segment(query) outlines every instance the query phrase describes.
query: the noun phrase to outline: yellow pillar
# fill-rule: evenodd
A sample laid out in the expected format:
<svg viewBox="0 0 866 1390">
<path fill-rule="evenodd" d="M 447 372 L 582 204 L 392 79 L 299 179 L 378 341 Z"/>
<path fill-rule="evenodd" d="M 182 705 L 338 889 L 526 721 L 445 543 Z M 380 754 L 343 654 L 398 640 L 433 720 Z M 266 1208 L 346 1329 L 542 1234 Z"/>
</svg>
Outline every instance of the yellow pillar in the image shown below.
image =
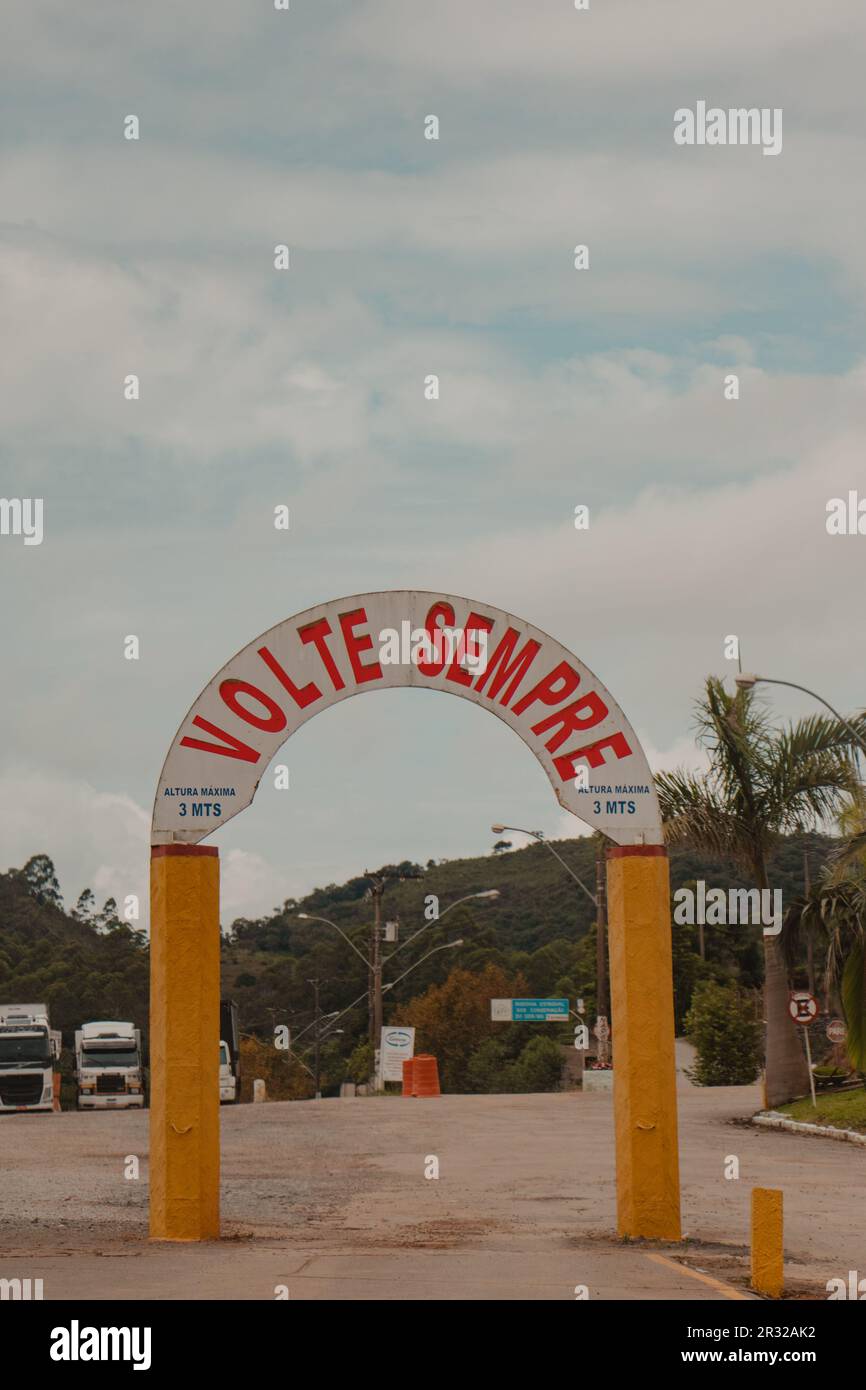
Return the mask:
<svg viewBox="0 0 866 1390">
<path fill-rule="evenodd" d="M 193 1241 L 219 1237 L 219 1009 L 220 987 L 219 861 L 216 847 L 171 844 L 152 847 L 151 871 L 150 1132 L 150 1236 L 156 1239 Z"/>
<path fill-rule="evenodd" d="M 754 1188 L 751 1195 L 751 1286 L 755 1291 L 773 1297 L 780 1297 L 783 1291 L 783 1195 L 781 1190 Z"/>
<path fill-rule="evenodd" d="M 617 1195 L 617 1229 L 621 1236 L 677 1240 L 681 1239 L 676 1093 L 669 869 L 665 847 L 653 846 L 613 846 L 606 851 L 614 1071 Z"/>
</svg>

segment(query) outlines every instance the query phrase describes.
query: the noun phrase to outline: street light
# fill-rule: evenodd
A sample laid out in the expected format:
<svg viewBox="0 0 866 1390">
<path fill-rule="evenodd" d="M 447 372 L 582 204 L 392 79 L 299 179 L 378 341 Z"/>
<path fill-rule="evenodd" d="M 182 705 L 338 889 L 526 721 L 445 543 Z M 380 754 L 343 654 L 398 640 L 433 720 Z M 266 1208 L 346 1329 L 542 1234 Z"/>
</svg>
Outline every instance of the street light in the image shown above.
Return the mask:
<svg viewBox="0 0 866 1390">
<path fill-rule="evenodd" d="M 545 838 L 543 832 L 523 829 L 518 827 L 495 824 L 491 826 L 492 833 L 499 835 L 506 831 L 524 834 L 533 838 L 538 842 L 544 844 L 577 883 L 597 909 L 599 905 L 597 896 L 592 893 L 574 871 Z"/>
<path fill-rule="evenodd" d="M 397 979 L 383 986 L 383 994 L 392 988 L 433 954 L 439 951 L 458 947 L 464 944 L 462 938 L 436 947 L 415 962 Z M 336 1031 L 334 1025 L 337 1021 L 352 1010 L 368 996 L 366 991 L 348 1006 L 333 1016 L 333 1020 L 329 1027 L 322 1032 L 321 1036 L 325 1037 Z"/>
<path fill-rule="evenodd" d="M 308 1064 L 300 1053 L 291 1050 L 291 1041 L 287 1056 L 303 1067 L 310 1077 L 316 1080 L 316 1075 L 314 1071 Z M 319 1015 L 318 1023 L 323 1026 L 330 1020 L 335 1022 L 341 1015 L 335 1011 Z M 323 1037 L 327 1036 L 331 1033 L 342 1034 L 344 1030 L 331 1027 L 318 1030 L 318 1036 Z M 315 1020 L 297 1036 L 299 1037 L 317 1024 Z M 320 1093 L 316 1098 L 321 1099 Z"/>
<path fill-rule="evenodd" d="M 826 707 L 834 716 L 850 733 L 862 752 L 866 755 L 866 743 L 851 723 L 834 708 L 829 702 L 816 692 L 806 687 L 793 682 L 742 672 L 734 677 L 735 683 L 742 690 L 753 688 L 758 683 L 769 683 L 793 688 L 811 696 Z"/>
<path fill-rule="evenodd" d="M 490 900 L 500 897 L 500 890 L 491 889 L 465 895 L 447 906 L 436 918 L 426 922 L 416 931 L 387 956 L 384 960 L 390 960 L 402 949 L 416 939 L 418 935 L 430 925 L 432 921 L 441 922 L 446 914 L 463 903 L 473 899 L 483 899 Z"/>
<path fill-rule="evenodd" d="M 507 831 L 524 834 L 545 845 L 591 901 L 596 909 L 596 954 L 597 998 L 596 1009 L 599 1019 L 606 1016 L 607 1000 L 605 956 L 605 934 L 606 916 L 604 867 L 600 845 L 596 855 L 596 895 L 591 892 L 571 867 L 545 838 L 543 832 L 495 823 L 491 828 L 492 833 L 499 835 Z"/>
<path fill-rule="evenodd" d="M 299 919 L 323 922 L 336 930 L 362 960 L 368 969 L 372 968 L 371 962 L 340 927 L 329 919 L 319 916 L 303 913 L 296 913 Z M 500 890 L 492 889 L 468 894 L 448 905 L 433 921 L 440 922 L 447 913 L 466 901 L 473 899 L 494 899 L 500 897 Z M 388 961 L 401 950 L 415 940 L 418 935 L 430 925 L 429 920 L 383 959 Z"/>
<path fill-rule="evenodd" d="M 369 960 L 359 949 L 343 930 L 335 923 L 323 917 L 298 912 L 297 917 L 303 920 L 310 920 L 322 922 L 330 926 L 339 933 L 361 959 L 368 968 L 372 968 Z"/>
<path fill-rule="evenodd" d="M 433 948 L 412 965 L 400 976 L 393 981 L 383 986 L 383 993 L 391 989 L 428 958 L 439 951 L 461 947 L 464 943 L 462 939 L 458 939 Z"/>
<path fill-rule="evenodd" d="M 321 1018 L 319 1004 L 319 991 L 321 982 L 318 977 L 307 982 L 314 988 L 315 1010 L 314 1067 L 315 1100 L 321 1100 L 320 1077 L 320 1049 L 321 1031 L 320 1022 Z"/>
<path fill-rule="evenodd" d="M 321 922 L 333 928 L 347 942 L 368 968 L 371 987 L 365 992 L 372 1005 L 370 1015 L 377 1020 L 381 1032 L 382 996 L 392 985 L 382 985 L 382 966 L 417 937 L 431 922 L 427 922 L 383 959 L 378 954 L 378 921 L 374 933 L 374 961 L 369 960 L 359 949 L 347 934 L 334 922 L 318 915 L 297 913 L 299 919 Z M 492 889 L 468 894 L 448 905 L 434 921 L 440 922 L 448 912 L 470 899 L 494 899 L 500 896 L 500 890 Z M 374 1048 L 378 1043 L 378 1034 L 371 1038 Z M 441 946 L 434 949 L 440 950 L 446 948 Z M 399 979 L 405 978 L 406 971 Z M 356 1003 L 366 996 L 362 995 Z M 450 946 L 458 943 L 446 943 Z"/>
</svg>

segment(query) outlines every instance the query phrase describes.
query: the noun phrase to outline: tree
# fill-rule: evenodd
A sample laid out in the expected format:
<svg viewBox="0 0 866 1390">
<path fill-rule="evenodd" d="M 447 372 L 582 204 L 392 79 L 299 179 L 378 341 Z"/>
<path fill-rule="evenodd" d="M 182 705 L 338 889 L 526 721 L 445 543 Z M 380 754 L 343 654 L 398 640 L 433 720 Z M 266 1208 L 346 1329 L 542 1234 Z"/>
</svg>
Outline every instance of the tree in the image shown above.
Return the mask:
<svg viewBox="0 0 866 1390">
<path fill-rule="evenodd" d="M 345 1080 L 359 1084 L 366 1084 L 374 1072 L 374 1051 L 372 1043 L 365 1039 L 357 1044 L 350 1056 L 345 1063 Z"/>
<path fill-rule="evenodd" d="M 74 919 L 86 924 L 92 924 L 96 916 L 96 900 L 91 890 L 87 888 L 81 892 L 75 906 L 70 915 Z"/>
<path fill-rule="evenodd" d="M 561 977 L 573 978 L 578 967 L 578 951 L 575 943 L 562 938 L 557 939 L 533 952 L 523 970 L 528 986 L 530 996 L 543 996 L 550 988 L 552 983 Z M 569 990 L 569 995 L 575 991 Z"/>
<path fill-rule="evenodd" d="M 847 1027 L 846 1049 L 852 1065 L 861 1072 L 866 1071 L 866 805 L 859 795 L 840 817 L 840 825 L 848 835 L 823 870 L 818 880 L 808 891 L 790 903 L 783 923 L 782 944 L 789 964 L 798 958 L 803 935 L 823 934 L 827 951 L 827 984 L 838 988 Z"/>
<path fill-rule="evenodd" d="M 107 933 L 115 931 L 123 925 L 117 915 L 117 902 L 112 896 L 105 900 L 101 910 L 93 919 L 97 931 L 101 933 Z"/>
<path fill-rule="evenodd" d="M 705 1086 L 743 1085 L 752 1083 L 760 1072 L 761 1050 L 760 1024 L 756 1021 L 752 999 L 734 983 L 721 984 L 713 981 L 703 981 L 696 986 L 691 1007 L 685 1022 L 687 1036 L 697 1049 L 696 1065 L 689 1074 L 696 1085 Z"/>
<path fill-rule="evenodd" d="M 63 902 L 54 865 L 49 855 L 40 854 L 31 857 L 20 872 L 29 892 L 38 903 L 52 906 L 62 909 Z"/>
<path fill-rule="evenodd" d="M 751 687 L 728 696 L 720 679 L 709 676 L 702 699 L 697 703 L 698 741 L 709 752 L 710 770 L 702 775 L 683 770 L 658 775 L 656 781 L 668 844 L 688 844 L 728 860 L 753 875 L 757 889 L 768 889 L 767 857 L 781 835 L 809 828 L 836 811 L 846 794 L 855 794 L 858 784 L 850 731 L 836 720 L 814 715 L 780 730 L 773 726 Z M 800 1041 L 788 1010 L 789 982 L 778 937 L 764 934 L 764 1009 L 766 1024 L 765 1086 L 767 1103 L 774 1107 L 808 1090 L 808 1072 Z"/>
<path fill-rule="evenodd" d="M 493 846 L 493 852 L 498 854 L 509 850 L 513 847 L 512 843 L 503 839 L 499 839 Z"/>
<path fill-rule="evenodd" d="M 552 1038 L 539 1035 L 530 1038 L 516 1057 L 515 1052 L 519 1045 L 517 1029 L 513 1029 L 507 1037 L 501 1034 L 487 1039 L 474 1051 L 468 1062 L 466 1074 L 468 1089 L 476 1093 L 533 1093 L 558 1090 L 560 1086 L 563 1068 L 563 1056 L 561 1048 Z"/>
<path fill-rule="evenodd" d="M 563 1055 L 560 1047 L 551 1037 L 535 1036 L 527 1043 L 514 1067 L 512 1090 L 524 1093 L 552 1091 L 559 1089 L 563 1068 Z"/>
<path fill-rule="evenodd" d="M 400 1008 L 394 1022 L 417 1028 L 416 1051 L 433 1053 L 438 1059 L 440 1077 L 443 1089 L 452 1092 L 466 1091 L 469 1083 L 469 1063 L 473 1054 L 487 1038 L 493 1037 L 505 1025 L 492 1023 L 490 1016 L 490 999 L 500 997 L 520 997 L 526 988 L 522 976 L 510 977 L 498 966 L 489 963 L 477 975 L 460 968 L 452 970 L 443 985 L 433 985 L 423 994 Z"/>
<path fill-rule="evenodd" d="M 508 1044 L 502 1036 L 488 1037 L 474 1052 L 467 1062 L 466 1077 L 467 1089 L 473 1093 L 494 1094 L 509 1092 L 512 1088 L 510 1082 L 514 1061 Z"/>
<path fill-rule="evenodd" d="M 267 1098 L 274 1100 L 291 1100 L 310 1099 L 314 1093 L 314 1083 L 308 1067 L 297 1057 L 277 1050 L 272 1046 L 252 1037 L 242 1035 L 240 1046 L 240 1060 L 242 1099 L 247 1101 L 252 1099 L 253 1081 L 257 1078 L 265 1080 Z"/>
</svg>

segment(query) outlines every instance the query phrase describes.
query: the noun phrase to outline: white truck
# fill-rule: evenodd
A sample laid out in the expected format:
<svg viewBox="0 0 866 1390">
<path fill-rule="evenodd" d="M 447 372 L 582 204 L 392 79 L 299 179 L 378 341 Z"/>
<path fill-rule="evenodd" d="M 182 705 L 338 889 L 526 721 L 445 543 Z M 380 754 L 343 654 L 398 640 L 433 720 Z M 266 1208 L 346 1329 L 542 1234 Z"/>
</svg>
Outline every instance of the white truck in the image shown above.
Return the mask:
<svg viewBox="0 0 866 1390">
<path fill-rule="evenodd" d="M 78 1110 L 144 1107 L 144 1089 L 141 1056 L 141 1034 L 130 1021 L 98 1021 L 83 1024 L 75 1034 L 75 1062 Z"/>
<path fill-rule="evenodd" d="M 220 1003 L 220 1060 L 219 1073 L 220 1103 L 240 1103 L 240 1041 L 237 1004 L 233 1000 L 223 999 Z"/>
<path fill-rule="evenodd" d="M 0 1005 L 0 1112 L 37 1111 L 52 1111 L 59 1108 L 59 1091 L 55 1093 L 55 1079 L 61 1046 L 61 1033 L 50 1028 L 48 1008 L 45 1004 Z"/>
</svg>

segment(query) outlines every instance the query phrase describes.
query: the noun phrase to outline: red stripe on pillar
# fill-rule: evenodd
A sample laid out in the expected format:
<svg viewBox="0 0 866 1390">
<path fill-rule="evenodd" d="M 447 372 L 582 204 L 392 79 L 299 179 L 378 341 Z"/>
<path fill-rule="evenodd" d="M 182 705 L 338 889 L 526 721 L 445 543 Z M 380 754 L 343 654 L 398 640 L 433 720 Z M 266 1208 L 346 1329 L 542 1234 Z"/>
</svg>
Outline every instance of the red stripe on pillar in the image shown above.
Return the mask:
<svg viewBox="0 0 866 1390">
<path fill-rule="evenodd" d="M 606 848 L 606 857 L 610 859 L 630 857 L 658 857 L 667 856 L 667 848 L 663 845 L 638 845 L 624 846 L 617 845 Z"/>
<path fill-rule="evenodd" d="M 151 858 L 174 856 L 218 856 L 219 851 L 217 846 L 204 846 L 192 844 L 171 843 L 151 846 Z"/>
</svg>

